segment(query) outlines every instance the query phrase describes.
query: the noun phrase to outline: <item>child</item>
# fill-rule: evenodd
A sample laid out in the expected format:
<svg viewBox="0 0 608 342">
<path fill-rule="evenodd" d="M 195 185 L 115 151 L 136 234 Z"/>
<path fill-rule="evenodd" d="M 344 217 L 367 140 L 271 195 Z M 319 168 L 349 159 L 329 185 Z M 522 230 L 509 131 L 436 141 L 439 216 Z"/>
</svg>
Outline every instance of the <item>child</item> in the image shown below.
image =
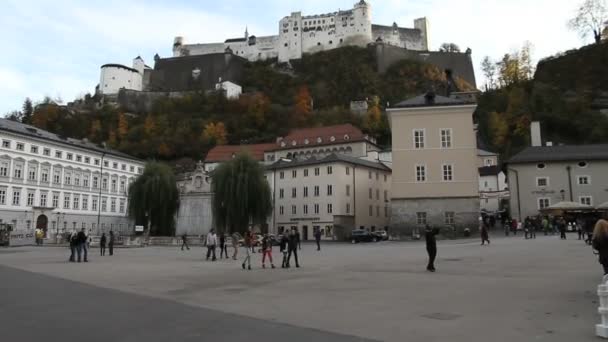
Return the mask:
<svg viewBox="0 0 608 342">
<path fill-rule="evenodd" d="M 284 233 L 282 236 L 280 243 L 280 251 L 282 252 L 283 256 L 282 264 L 282 268 L 286 268 L 287 267 L 288 259 L 288 239 L 287 234 Z"/>
</svg>

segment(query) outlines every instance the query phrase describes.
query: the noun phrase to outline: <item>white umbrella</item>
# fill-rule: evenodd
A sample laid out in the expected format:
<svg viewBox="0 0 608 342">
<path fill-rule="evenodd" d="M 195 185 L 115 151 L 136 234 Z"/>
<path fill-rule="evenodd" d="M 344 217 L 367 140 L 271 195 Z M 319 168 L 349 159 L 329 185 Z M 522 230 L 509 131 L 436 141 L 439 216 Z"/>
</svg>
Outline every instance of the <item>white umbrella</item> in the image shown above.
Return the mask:
<svg viewBox="0 0 608 342">
<path fill-rule="evenodd" d="M 606 202 L 602 204 L 597 207 L 597 209 L 606 210 L 608 210 L 608 202 Z"/>
<path fill-rule="evenodd" d="M 544 209 L 549 210 L 588 210 L 593 209 L 593 207 L 589 205 L 579 203 L 575 202 L 563 201 L 558 203 L 557 203 L 546 208 Z"/>
</svg>

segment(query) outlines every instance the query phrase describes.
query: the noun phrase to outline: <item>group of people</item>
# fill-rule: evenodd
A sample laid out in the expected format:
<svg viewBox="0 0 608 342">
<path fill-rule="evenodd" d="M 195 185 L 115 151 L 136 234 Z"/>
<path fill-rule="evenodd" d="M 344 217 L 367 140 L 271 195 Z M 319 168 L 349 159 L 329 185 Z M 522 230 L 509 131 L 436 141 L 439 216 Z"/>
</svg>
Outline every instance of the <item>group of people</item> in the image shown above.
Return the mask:
<svg viewBox="0 0 608 342">
<path fill-rule="evenodd" d="M 68 237 L 70 252 L 69 262 L 88 262 L 88 253 L 91 243 L 91 236 L 88 234 L 83 227 L 80 231 L 73 231 Z M 103 233 L 100 239 L 100 255 L 105 257 L 106 247 L 107 245 L 109 248 L 109 255 L 113 255 L 113 251 L 115 240 L 115 236 L 112 230 L 109 233 L 109 242 L 105 233 Z"/>
<path fill-rule="evenodd" d="M 245 253 L 243 261 L 241 265 L 243 269 L 252 270 L 251 264 L 252 254 L 256 252 L 256 246 L 262 254 L 262 268 L 266 268 L 267 259 L 271 268 L 276 268 L 273 258 L 273 242 L 277 243 L 282 256 L 281 268 L 291 268 L 292 256 L 295 263 L 295 267 L 299 269 L 300 265 L 298 254 L 298 250 L 301 250 L 301 243 L 300 234 L 295 228 L 281 235 L 279 240 L 274 240 L 269 234 L 264 234 L 259 241 L 253 232 L 249 230 L 245 233 L 242 243 Z M 218 235 L 213 228 L 204 239 L 205 245 L 207 247 L 206 260 L 213 262 L 217 260 L 216 251 L 219 246 L 220 252 L 220 259 L 224 258 L 228 259 L 228 246 L 226 234 L 222 232 Z M 236 261 L 240 243 L 240 235 L 234 232 L 230 237 L 233 253 L 231 258 Z M 189 249 L 187 234 L 181 235 L 182 241 L 181 250 Z M 318 252 L 321 248 L 320 244 L 321 236 L 321 232 L 316 230 L 314 234 Z"/>
</svg>

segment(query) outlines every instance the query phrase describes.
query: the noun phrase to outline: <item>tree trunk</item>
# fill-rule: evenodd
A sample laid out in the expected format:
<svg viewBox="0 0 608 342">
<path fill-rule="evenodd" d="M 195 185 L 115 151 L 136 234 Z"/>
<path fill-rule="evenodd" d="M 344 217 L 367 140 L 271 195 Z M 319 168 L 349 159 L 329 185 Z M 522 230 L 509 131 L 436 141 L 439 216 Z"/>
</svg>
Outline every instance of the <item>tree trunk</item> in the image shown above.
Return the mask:
<svg viewBox="0 0 608 342">
<path fill-rule="evenodd" d="M 593 30 L 593 32 L 596 45 L 597 44 L 601 43 L 601 40 L 602 36 L 600 31 L 598 30 Z"/>
</svg>

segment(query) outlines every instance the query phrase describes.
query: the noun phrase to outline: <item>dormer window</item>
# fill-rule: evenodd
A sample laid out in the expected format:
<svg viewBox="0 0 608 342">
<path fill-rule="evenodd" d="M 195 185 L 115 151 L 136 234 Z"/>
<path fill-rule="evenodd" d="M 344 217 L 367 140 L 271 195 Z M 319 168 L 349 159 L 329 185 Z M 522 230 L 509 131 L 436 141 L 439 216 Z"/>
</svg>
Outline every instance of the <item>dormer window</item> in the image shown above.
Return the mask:
<svg viewBox="0 0 608 342">
<path fill-rule="evenodd" d="M 281 142 L 281 147 L 285 147 L 286 145 L 286 143 L 285 142 Z"/>
<path fill-rule="evenodd" d="M 349 140 L 350 139 L 349 135 L 344 135 L 344 140 Z"/>
<path fill-rule="evenodd" d="M 322 143 L 322 141 L 323 141 L 321 137 L 318 137 L 317 139 L 317 143 Z"/>
<path fill-rule="evenodd" d="M 304 140 L 305 145 L 308 145 L 309 144 L 309 140 L 307 139 Z"/>
<path fill-rule="evenodd" d="M 292 146 L 296 146 L 297 144 L 298 143 L 294 140 L 293 142 L 292 140 Z"/>
<path fill-rule="evenodd" d="M 337 139 L 333 136 L 331 136 L 330 139 L 331 142 L 333 142 Z"/>
</svg>

